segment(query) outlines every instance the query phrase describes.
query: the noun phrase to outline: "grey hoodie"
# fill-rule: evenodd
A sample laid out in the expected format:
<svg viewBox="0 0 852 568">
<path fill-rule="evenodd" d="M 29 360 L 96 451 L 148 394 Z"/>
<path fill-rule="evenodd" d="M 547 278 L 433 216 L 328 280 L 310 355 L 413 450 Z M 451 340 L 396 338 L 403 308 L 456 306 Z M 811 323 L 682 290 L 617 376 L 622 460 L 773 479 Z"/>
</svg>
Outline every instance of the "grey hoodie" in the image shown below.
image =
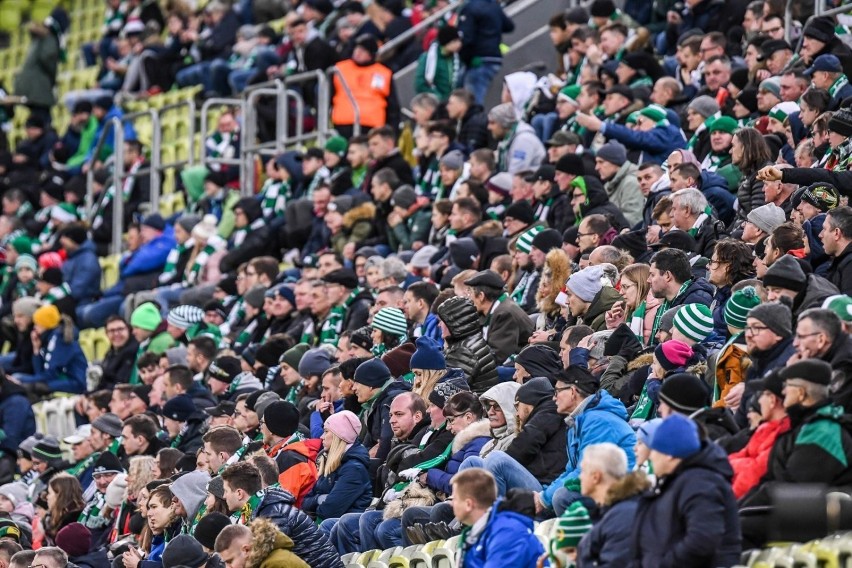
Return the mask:
<svg viewBox="0 0 852 568">
<path fill-rule="evenodd" d="M 480 451 L 480 457 L 484 458 L 491 452 L 495 450 L 505 451 L 517 435 L 515 421 L 516 414 L 514 404 L 516 394 L 521 385 L 515 382 L 504 382 L 491 387 L 480 396 L 481 400 L 495 401 L 502 408 L 506 421 L 506 426 L 496 429 L 491 429 L 492 439 L 487 442 Z"/>
<path fill-rule="evenodd" d="M 513 174 L 525 171 L 536 171 L 546 157 L 546 149 L 535 133 L 534 129 L 528 124 L 524 122 L 519 122 L 516 129 L 513 137 L 510 141 L 506 159 L 508 173 Z"/>
<path fill-rule="evenodd" d="M 181 476 L 170 485 L 170 488 L 175 497 L 180 501 L 187 513 L 188 522 L 192 522 L 205 499 L 207 495 L 207 484 L 210 479 L 209 473 L 205 471 L 194 471 Z"/>
</svg>

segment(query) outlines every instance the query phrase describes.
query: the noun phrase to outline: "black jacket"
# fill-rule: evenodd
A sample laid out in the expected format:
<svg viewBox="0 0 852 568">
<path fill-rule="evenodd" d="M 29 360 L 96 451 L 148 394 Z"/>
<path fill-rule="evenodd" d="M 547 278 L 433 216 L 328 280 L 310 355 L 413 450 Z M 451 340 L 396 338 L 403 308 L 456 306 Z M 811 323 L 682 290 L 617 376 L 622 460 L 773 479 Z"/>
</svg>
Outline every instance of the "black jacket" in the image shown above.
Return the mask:
<svg viewBox="0 0 852 568">
<path fill-rule="evenodd" d="M 850 244 L 837 256 L 832 260 L 827 277 L 839 289 L 842 294 L 852 295 L 852 244 Z"/>
<path fill-rule="evenodd" d="M 369 316 L 369 312 L 374 303 L 374 299 L 369 290 L 364 289 L 357 295 L 347 309 L 343 321 L 343 330 L 348 330 L 353 331 L 361 328 L 367 325 Z"/>
<path fill-rule="evenodd" d="M 844 333 L 837 338 L 828 351 L 821 359 L 831 364 L 832 370 L 832 382 L 830 387 L 834 403 L 843 407 L 848 414 L 852 414 L 852 336 Z"/>
<path fill-rule="evenodd" d="M 697 235 L 695 237 L 697 244 L 696 253 L 707 258 L 711 258 L 717 241 L 728 236 L 728 234 L 723 223 L 719 220 L 709 216 L 699 228 Z"/>
<path fill-rule="evenodd" d="M 375 161 L 369 167 L 361 188 L 366 192 L 370 191 L 372 176 L 379 170 L 387 167 L 394 171 L 402 184 L 414 185 L 414 179 L 411 166 L 405 159 L 399 151 L 393 151 L 391 154 Z M 377 218 L 379 218 L 378 214 L 377 210 Z"/>
<path fill-rule="evenodd" d="M 136 354 L 138 350 L 138 343 L 132 335 L 123 347 L 116 349 L 111 346 L 101 364 L 103 374 L 99 386 L 100 389 L 112 389 L 115 385 L 129 382 L 132 369 L 135 362 Z"/>
<path fill-rule="evenodd" d="M 567 461 L 566 425 L 563 416 L 558 415 L 552 395 L 547 395 L 538 401 L 520 431 L 506 450 L 507 454 L 524 466 L 534 477 L 544 485 L 551 483 L 564 471 Z"/>
<path fill-rule="evenodd" d="M 365 447 L 369 449 L 378 444 L 378 449 L 373 459 L 379 461 L 373 465 L 377 466 L 385 460 L 390 450 L 391 441 L 393 436 L 389 421 L 390 417 L 390 406 L 394 398 L 398 395 L 411 390 L 410 384 L 399 380 L 391 383 L 385 388 L 379 397 L 375 400 L 363 419 L 365 426 L 363 441 Z"/>
<path fill-rule="evenodd" d="M 463 371 L 473 392 L 480 395 L 499 382 L 496 360 L 483 337 L 478 314 L 472 304 L 459 298 L 452 298 L 439 307 L 438 316 L 448 328 L 450 335 L 445 338 L 446 347 L 445 356 L 447 367 L 456 367 Z"/>
<path fill-rule="evenodd" d="M 459 122 L 457 140 L 467 148 L 467 152 L 469 153 L 475 150 L 492 146 L 490 134 L 487 128 L 487 115 L 481 105 L 474 104 L 467 111 Z"/>
<path fill-rule="evenodd" d="M 259 517 L 267 518 L 275 524 L 279 530 L 292 539 L 294 544 L 292 552 L 313 568 L 343 568 L 343 564 L 335 548 L 331 543 L 327 536 L 309 516 L 295 506 L 295 499 L 290 493 L 279 488 L 268 488 L 258 506 L 252 513 L 252 519 Z"/>
<path fill-rule="evenodd" d="M 607 217 L 611 225 L 619 232 L 623 229 L 629 227 L 629 223 L 619 207 L 610 201 L 607 193 L 599 179 L 590 175 L 584 175 L 583 179 L 585 183 L 587 200 L 585 204 L 580 206 L 580 218 L 595 214 L 601 214 Z"/>
<path fill-rule="evenodd" d="M 99 548 L 81 556 L 73 557 L 69 557 L 69 563 L 75 565 L 79 568 L 110 568 L 111 566 L 106 550 L 103 548 Z"/>
<path fill-rule="evenodd" d="M 226 273 L 236 271 L 241 264 L 259 256 L 263 256 L 269 252 L 269 244 L 271 240 L 271 235 L 268 227 L 265 225 L 253 230 L 247 234 L 244 241 L 238 246 L 232 249 L 225 255 L 221 259 L 219 268 L 222 273 Z"/>
<path fill-rule="evenodd" d="M 206 422 L 207 414 L 200 412 L 196 412 L 189 416 L 186 426 L 186 430 L 179 435 L 180 439 L 180 443 L 175 448 L 188 455 L 193 454 L 202 447 L 203 443 L 202 438 L 206 430 Z"/>
<path fill-rule="evenodd" d="M 198 42 L 198 47 L 202 60 L 207 61 L 218 59 L 227 59 L 231 52 L 231 48 L 236 40 L 236 36 L 240 23 L 239 17 L 234 10 L 230 9 L 223 15 L 221 20 L 206 33 L 207 30 L 203 30 Z"/>
</svg>

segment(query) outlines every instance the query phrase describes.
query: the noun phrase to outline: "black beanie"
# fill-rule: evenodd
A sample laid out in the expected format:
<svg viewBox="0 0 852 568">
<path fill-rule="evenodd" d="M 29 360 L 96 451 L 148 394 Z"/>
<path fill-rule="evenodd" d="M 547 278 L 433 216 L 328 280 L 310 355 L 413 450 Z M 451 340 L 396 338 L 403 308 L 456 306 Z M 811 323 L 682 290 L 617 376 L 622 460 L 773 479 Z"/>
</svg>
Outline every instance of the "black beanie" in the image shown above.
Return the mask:
<svg viewBox="0 0 852 568">
<path fill-rule="evenodd" d="M 447 25 L 440 28 L 437 35 L 437 39 L 440 46 L 443 47 L 447 45 L 453 41 L 459 39 L 459 34 L 457 28 L 453 26 Z"/>
<path fill-rule="evenodd" d="M 219 512 L 209 512 L 200 519 L 194 530 L 194 536 L 205 548 L 213 550 L 216 538 L 223 529 L 231 524 L 229 517 Z"/>
<path fill-rule="evenodd" d="M 563 365 L 558 353 L 553 349 L 544 345 L 538 344 L 534 344 L 524 348 L 516 357 L 515 363 L 520 365 L 528 372 L 531 377 L 545 377 L 549 378 L 563 369 Z"/>
<path fill-rule="evenodd" d="M 77 224 L 73 224 L 66 227 L 63 231 L 63 235 L 78 245 L 82 245 L 86 241 L 87 237 L 87 233 L 86 229 L 81 225 Z"/>
<path fill-rule="evenodd" d="M 249 222 L 252 223 L 260 217 L 262 213 L 260 202 L 255 197 L 245 197 L 236 202 L 234 209 L 239 209 L 244 212 Z"/>
<path fill-rule="evenodd" d="M 556 248 L 560 248 L 562 243 L 562 235 L 557 231 L 553 229 L 547 229 L 540 232 L 533 237 L 531 245 L 535 247 L 546 254 L 551 250 Z"/>
<path fill-rule="evenodd" d="M 601 17 L 608 18 L 617 10 L 613 0 L 594 0 L 590 7 L 590 13 L 592 17 Z"/>
<path fill-rule="evenodd" d="M 676 411 L 685 414 L 690 414 L 709 405 L 709 390 L 705 383 L 697 375 L 689 373 L 676 373 L 664 379 L 659 392 L 659 398 Z"/>
<path fill-rule="evenodd" d="M 535 220 L 535 214 L 534 210 L 529 202 L 525 200 L 517 201 L 508 206 L 505 211 L 504 217 L 509 217 L 524 223 L 529 224 L 533 223 Z"/>
<path fill-rule="evenodd" d="M 746 87 L 740 92 L 736 98 L 736 101 L 744 107 L 751 113 L 758 112 L 757 99 L 757 89 L 753 87 Z"/>
<path fill-rule="evenodd" d="M 269 405 L 263 412 L 263 419 L 268 430 L 273 434 L 282 438 L 288 438 L 299 429 L 299 412 L 295 405 L 286 401 L 276 401 Z"/>
</svg>

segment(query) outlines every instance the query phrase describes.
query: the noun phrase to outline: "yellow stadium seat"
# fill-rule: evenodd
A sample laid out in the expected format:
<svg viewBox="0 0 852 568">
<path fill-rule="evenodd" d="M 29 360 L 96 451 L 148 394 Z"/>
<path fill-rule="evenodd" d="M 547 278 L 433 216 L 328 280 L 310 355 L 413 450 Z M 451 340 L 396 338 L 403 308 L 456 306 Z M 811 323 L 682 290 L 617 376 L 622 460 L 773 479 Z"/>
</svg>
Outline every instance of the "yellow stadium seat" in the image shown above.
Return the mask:
<svg viewBox="0 0 852 568">
<path fill-rule="evenodd" d="M 381 550 L 375 549 L 364 552 L 358 557 L 357 564 L 364 566 L 368 566 L 369 563 L 380 556 L 383 551 Z"/>
<path fill-rule="evenodd" d="M 166 143 L 160 146 L 160 164 L 172 164 L 176 162 L 176 157 L 177 155 L 175 145 Z"/>
<path fill-rule="evenodd" d="M 161 191 L 163 195 L 167 195 L 175 192 L 176 188 L 175 178 L 176 176 L 174 168 L 169 168 L 164 171 L 161 187 Z"/>
<path fill-rule="evenodd" d="M 10 32 L 18 28 L 22 22 L 22 13 L 19 9 L 3 7 L 0 7 L 0 30 L 7 32 Z"/>
<path fill-rule="evenodd" d="M 102 291 L 112 287 L 118 281 L 119 275 L 119 255 L 106 256 L 99 259 L 102 271 L 102 278 L 101 285 Z"/>
<path fill-rule="evenodd" d="M 110 343 L 104 327 L 92 330 L 92 339 L 94 347 L 95 360 L 102 361 L 105 357 L 110 348 Z"/>
<path fill-rule="evenodd" d="M 186 209 L 185 199 L 183 193 L 178 191 L 175 191 L 171 193 L 161 195 L 159 205 L 161 216 L 168 217 L 178 212 Z"/>
<path fill-rule="evenodd" d="M 51 0 L 46 2 L 42 0 L 36 0 L 33 4 L 30 11 L 30 19 L 34 21 L 42 21 L 49 16 L 54 6 L 54 2 Z"/>
<path fill-rule="evenodd" d="M 96 361 L 95 350 L 93 335 L 93 329 L 86 329 L 81 331 L 78 338 L 78 342 L 88 362 L 92 362 Z"/>
<path fill-rule="evenodd" d="M 188 139 L 183 139 L 175 142 L 176 157 L 178 161 L 186 161 L 190 159 L 190 147 Z"/>
</svg>

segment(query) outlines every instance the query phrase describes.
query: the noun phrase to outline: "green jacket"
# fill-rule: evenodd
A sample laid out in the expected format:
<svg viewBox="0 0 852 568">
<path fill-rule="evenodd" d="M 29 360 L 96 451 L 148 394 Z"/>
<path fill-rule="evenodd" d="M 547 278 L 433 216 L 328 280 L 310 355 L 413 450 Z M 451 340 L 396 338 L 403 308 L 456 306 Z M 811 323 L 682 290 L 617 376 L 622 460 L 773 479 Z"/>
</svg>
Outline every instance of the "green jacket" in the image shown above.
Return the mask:
<svg viewBox="0 0 852 568">
<path fill-rule="evenodd" d="M 27 103 L 34 106 L 49 107 L 57 103 L 54 92 L 60 55 L 60 46 L 57 38 L 51 31 L 47 30 L 45 35 L 31 34 L 31 42 L 27 57 L 14 81 L 14 89 L 15 95 L 27 97 Z"/>
<path fill-rule="evenodd" d="M 461 65 L 457 55 L 444 53 L 435 41 L 425 53 L 421 54 L 418 60 L 415 76 L 415 93 L 431 93 L 435 95 L 442 101 L 446 101 L 453 90 L 458 86 L 458 82 L 461 75 Z"/>
<path fill-rule="evenodd" d="M 74 167 L 81 166 L 86 160 L 87 155 L 94 144 L 96 144 L 95 136 L 98 126 L 98 121 L 96 117 L 91 116 L 81 132 L 80 142 L 77 151 L 67 162 L 67 167 Z"/>
<path fill-rule="evenodd" d="M 146 350 L 148 352 L 159 354 L 165 353 L 169 349 L 175 346 L 175 340 L 168 332 L 164 331 L 153 337 Z"/>
<path fill-rule="evenodd" d="M 393 235 L 398 244 L 397 250 L 412 250 L 412 244 L 417 241 L 427 244 L 431 226 L 431 209 L 428 198 L 422 197 L 417 199 L 420 208 L 412 213 L 401 223 L 392 228 Z"/>
</svg>

